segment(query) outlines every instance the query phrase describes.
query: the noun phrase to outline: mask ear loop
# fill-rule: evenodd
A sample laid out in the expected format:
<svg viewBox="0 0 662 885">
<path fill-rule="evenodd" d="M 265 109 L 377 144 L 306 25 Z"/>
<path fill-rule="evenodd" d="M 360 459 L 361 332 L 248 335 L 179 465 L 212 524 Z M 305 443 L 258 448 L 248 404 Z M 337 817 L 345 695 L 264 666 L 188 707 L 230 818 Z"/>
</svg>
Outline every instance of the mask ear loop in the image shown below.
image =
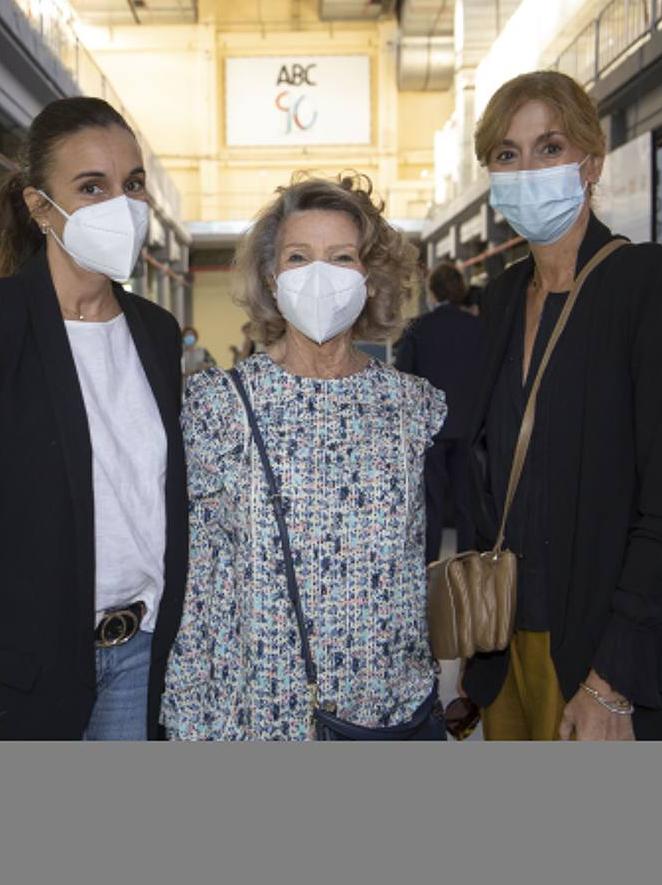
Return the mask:
<svg viewBox="0 0 662 885">
<path fill-rule="evenodd" d="M 583 188 L 590 200 L 593 194 L 593 187 L 599 182 L 590 182 L 587 177 Z M 588 153 L 584 158 L 578 165 L 578 170 L 581 170 L 582 166 L 594 155 Z"/>
<path fill-rule="evenodd" d="M 38 226 L 44 236 L 47 236 L 51 228 L 49 224 L 45 221 L 39 221 L 35 215 L 31 213 L 30 217 L 33 222 Z M 37 190 L 37 193 L 44 197 L 48 201 L 48 197 L 42 190 Z"/>
<path fill-rule="evenodd" d="M 51 198 L 43 190 L 39 189 L 36 191 L 43 197 L 58 211 L 68 220 L 72 217 L 64 210 Z M 60 238 L 50 225 L 45 227 L 45 225 L 41 227 L 42 233 L 46 236 L 50 233 L 65 253 L 67 251 L 61 239 Z"/>
<path fill-rule="evenodd" d="M 64 216 L 67 220 L 71 218 L 70 214 L 69 214 L 64 210 L 51 198 L 42 190 L 36 190 L 42 196 L 55 208 Z"/>
<path fill-rule="evenodd" d="M 266 278 L 267 286 L 270 292 L 273 301 L 277 304 L 278 289 L 278 281 L 275 272 L 271 272 L 271 274 Z"/>
</svg>

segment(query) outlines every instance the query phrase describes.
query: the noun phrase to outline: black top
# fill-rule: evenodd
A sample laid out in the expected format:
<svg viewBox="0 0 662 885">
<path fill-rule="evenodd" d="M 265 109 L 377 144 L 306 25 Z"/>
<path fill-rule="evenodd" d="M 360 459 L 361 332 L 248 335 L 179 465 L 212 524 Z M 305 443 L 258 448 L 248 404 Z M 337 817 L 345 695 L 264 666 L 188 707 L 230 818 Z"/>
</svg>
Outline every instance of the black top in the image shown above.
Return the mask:
<svg viewBox="0 0 662 885">
<path fill-rule="evenodd" d="M 456 439 L 465 437 L 478 386 L 480 362 L 483 348 L 483 328 L 478 318 L 449 303 L 444 303 L 412 322 L 398 343 L 395 364 L 398 369 L 427 379 L 434 386 L 445 391 L 449 415 L 440 434 L 440 439 Z"/>
<path fill-rule="evenodd" d="M 26 264 L 19 274 L 0 281 L 0 739 L 78 739 L 87 724 L 95 696 L 94 618 L 95 614 L 95 548 L 91 445 L 86 412 L 73 357 L 43 250 Z M 153 639 L 149 694 L 148 735 L 157 736 L 158 710 L 168 652 L 178 628 L 183 601 L 187 563 L 187 511 L 184 454 L 179 425 L 181 334 L 174 316 L 152 302 L 114 287 L 160 413 L 167 438 L 165 583 Z"/>
<path fill-rule="evenodd" d="M 549 364 L 541 388 L 543 420 L 546 424 L 542 477 L 549 545 L 544 559 L 548 591 L 551 653 L 565 699 L 572 697 L 591 667 L 639 707 L 662 709 L 662 246 L 650 243 L 626 246 L 612 254 L 588 277 Z M 491 477 L 487 417 L 524 293 L 534 268 L 531 256 L 511 266 L 489 286 L 481 306 L 488 337 L 488 351 L 470 432 L 470 476 L 478 545 L 487 550 L 495 543 L 499 513 L 495 501 L 503 482 Z M 496 697 L 508 671 L 508 651 L 476 655 L 468 664 L 465 679 L 466 691 L 483 707 Z M 613 235 L 592 215 L 578 255 L 577 273 Z"/>
<path fill-rule="evenodd" d="M 546 455 L 549 445 L 549 411 L 547 407 L 548 390 L 544 389 L 538 398 L 536 420 L 527 457 L 506 527 L 505 546 L 518 555 L 518 593 L 516 619 L 516 628 L 538 631 L 549 630 L 548 569 L 546 560 L 549 547 L 548 502 L 546 476 Z M 526 384 L 522 383 L 525 326 L 526 290 L 520 296 L 512 332 L 501 368 L 498 374 L 485 422 L 489 471 L 495 502 L 499 512 L 503 512 L 508 482 L 516 443 L 529 394 L 547 344 L 567 297 L 567 293 L 549 293 L 545 301 L 532 353 Z"/>
</svg>

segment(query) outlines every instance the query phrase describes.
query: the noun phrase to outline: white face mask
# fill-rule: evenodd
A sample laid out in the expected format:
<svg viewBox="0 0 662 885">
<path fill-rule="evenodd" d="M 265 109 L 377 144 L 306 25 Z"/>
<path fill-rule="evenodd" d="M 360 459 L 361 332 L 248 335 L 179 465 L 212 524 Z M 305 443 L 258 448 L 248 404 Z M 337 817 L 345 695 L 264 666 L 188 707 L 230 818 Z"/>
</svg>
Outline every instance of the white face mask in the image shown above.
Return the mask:
<svg viewBox="0 0 662 885">
<path fill-rule="evenodd" d="M 586 184 L 582 183 L 580 170 L 587 157 L 580 164 L 572 163 L 541 169 L 490 173 L 490 205 L 501 213 L 516 232 L 532 243 L 546 245 L 558 241 L 572 226 L 578 218 L 586 198 Z"/>
<path fill-rule="evenodd" d="M 353 326 L 366 304 L 367 292 L 364 276 L 356 270 L 338 266 L 322 261 L 315 261 L 304 266 L 285 271 L 278 275 L 276 298 L 279 309 L 285 319 L 306 336 L 320 345 Z"/>
<path fill-rule="evenodd" d="M 116 281 L 124 281 L 128 279 L 135 265 L 146 235 L 149 217 L 149 206 L 145 201 L 128 198 L 124 195 L 78 209 L 69 215 L 43 191 L 38 191 L 67 219 L 61 240 L 51 228 L 51 233 L 59 244 L 82 269 L 102 274 Z"/>
</svg>

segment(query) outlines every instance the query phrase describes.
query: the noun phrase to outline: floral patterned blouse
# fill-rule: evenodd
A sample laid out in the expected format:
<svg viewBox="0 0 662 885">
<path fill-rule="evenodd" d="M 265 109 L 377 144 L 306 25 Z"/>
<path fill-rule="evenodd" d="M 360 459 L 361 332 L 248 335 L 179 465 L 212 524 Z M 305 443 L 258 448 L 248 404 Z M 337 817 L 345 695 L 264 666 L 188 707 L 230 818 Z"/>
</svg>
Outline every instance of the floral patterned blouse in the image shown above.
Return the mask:
<svg viewBox="0 0 662 885">
<path fill-rule="evenodd" d="M 356 375 L 323 381 L 291 375 L 262 353 L 241 362 L 239 370 L 251 398 L 282 493 L 301 600 L 319 676 L 320 700 L 336 703 L 339 716 L 365 726 L 393 725 L 407 720 L 430 692 L 434 677 L 427 635 L 425 603 L 423 455 L 446 418 L 445 396 L 424 380 L 401 373 L 374 360 Z M 190 500 L 190 564 L 184 615 L 170 656 L 161 716 L 171 740 L 307 740 L 310 736 L 310 706 L 296 622 L 289 600 L 280 540 L 262 468 L 239 397 L 227 373 L 215 368 L 193 376 L 188 382 L 183 413 Z"/>
</svg>

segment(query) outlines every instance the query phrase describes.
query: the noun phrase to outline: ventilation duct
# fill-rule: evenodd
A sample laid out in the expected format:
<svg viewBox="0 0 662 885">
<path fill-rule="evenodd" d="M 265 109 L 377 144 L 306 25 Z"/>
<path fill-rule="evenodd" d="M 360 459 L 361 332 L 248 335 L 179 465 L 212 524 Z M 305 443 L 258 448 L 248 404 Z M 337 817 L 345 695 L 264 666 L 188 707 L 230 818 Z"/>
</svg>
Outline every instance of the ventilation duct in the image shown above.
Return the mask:
<svg viewBox="0 0 662 885">
<path fill-rule="evenodd" d="M 399 17 L 402 33 L 407 36 L 431 36 L 452 34 L 454 25 L 455 0 L 405 0 L 400 4 Z"/>
<path fill-rule="evenodd" d="M 197 22 L 198 16 L 198 0 L 69 0 L 83 22 L 104 26 L 133 24 L 142 25 Z"/>
<path fill-rule="evenodd" d="M 446 91 L 452 86 L 455 64 L 455 50 L 453 33 L 455 0 L 404 0 L 399 9 L 400 35 L 398 46 L 398 88 L 402 91 Z"/>
<path fill-rule="evenodd" d="M 429 37 L 413 36 L 411 37 L 401 37 L 398 49 L 398 88 L 402 91 L 446 91 L 452 86 L 454 73 L 454 42 L 452 37 Z"/>
<path fill-rule="evenodd" d="M 353 20 L 366 21 L 374 21 L 391 14 L 395 4 L 395 0 L 319 0 L 319 18 L 324 21 L 349 21 Z"/>
</svg>

